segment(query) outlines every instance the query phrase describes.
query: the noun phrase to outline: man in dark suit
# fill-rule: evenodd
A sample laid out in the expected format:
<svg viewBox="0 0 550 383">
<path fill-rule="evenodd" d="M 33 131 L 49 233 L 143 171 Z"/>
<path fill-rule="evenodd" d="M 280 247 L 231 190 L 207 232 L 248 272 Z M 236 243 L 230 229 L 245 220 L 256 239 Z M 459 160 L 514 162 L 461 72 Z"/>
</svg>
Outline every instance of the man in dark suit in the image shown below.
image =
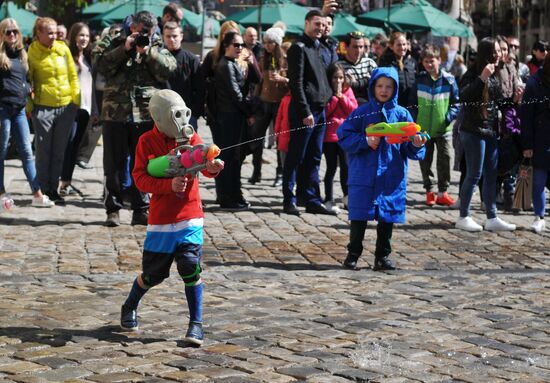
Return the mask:
<svg viewBox="0 0 550 383">
<path fill-rule="evenodd" d="M 296 197 L 294 193 L 297 170 L 300 166 L 302 197 L 308 213 L 335 215 L 333 211 L 329 210 L 322 204 L 319 189 L 319 171 L 322 154 L 322 146 L 325 130 L 325 116 L 324 109 L 332 93 L 320 55 L 321 44 L 320 39 L 325 28 L 325 16 L 318 10 L 312 10 L 306 15 L 304 33 L 290 48 L 287 55 L 289 84 L 292 97 L 288 112 L 291 131 L 290 140 L 283 171 L 283 209 L 285 213 L 295 215 L 301 214 L 296 205 Z"/>
</svg>

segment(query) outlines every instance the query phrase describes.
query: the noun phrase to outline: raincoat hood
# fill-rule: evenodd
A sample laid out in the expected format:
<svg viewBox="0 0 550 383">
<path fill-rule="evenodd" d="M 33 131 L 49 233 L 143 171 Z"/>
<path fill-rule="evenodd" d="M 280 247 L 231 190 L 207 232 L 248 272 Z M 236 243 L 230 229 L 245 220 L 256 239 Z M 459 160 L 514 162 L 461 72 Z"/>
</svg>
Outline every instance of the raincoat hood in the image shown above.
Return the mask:
<svg viewBox="0 0 550 383">
<path fill-rule="evenodd" d="M 376 100 L 374 90 L 374 86 L 377 80 L 381 77 L 385 77 L 390 78 L 394 81 L 395 85 L 392 97 L 386 104 L 390 104 L 394 106 L 398 105 L 398 96 L 399 78 L 397 70 L 393 67 L 379 67 L 374 69 L 371 75 L 371 78 L 369 82 L 368 89 L 369 100 L 377 104 L 381 104 Z"/>
</svg>

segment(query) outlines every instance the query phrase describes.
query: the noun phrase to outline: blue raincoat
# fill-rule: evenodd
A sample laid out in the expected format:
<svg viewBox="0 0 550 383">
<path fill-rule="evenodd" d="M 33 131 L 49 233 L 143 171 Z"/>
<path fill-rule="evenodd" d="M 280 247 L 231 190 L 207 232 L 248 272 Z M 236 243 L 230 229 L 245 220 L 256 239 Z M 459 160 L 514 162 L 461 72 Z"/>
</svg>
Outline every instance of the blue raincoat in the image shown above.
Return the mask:
<svg viewBox="0 0 550 383">
<path fill-rule="evenodd" d="M 380 122 L 398 122 L 413 121 L 409 111 L 397 104 L 398 73 L 394 67 L 379 67 L 373 71 L 371 79 L 368 86 L 369 102 L 358 107 L 337 130 L 339 144 L 348 156 L 348 182 L 349 188 L 348 197 L 349 219 L 362 221 L 377 220 L 388 223 L 403 223 L 405 219 L 407 172 L 407 159 L 419 160 L 424 158 L 425 150 L 424 146 L 417 148 L 411 142 L 389 145 L 383 137 L 376 151 L 368 147 L 365 129 L 369 125 Z M 392 99 L 384 104 L 377 101 L 374 96 L 374 84 L 379 77 L 387 77 L 393 79 L 396 85 Z"/>
</svg>

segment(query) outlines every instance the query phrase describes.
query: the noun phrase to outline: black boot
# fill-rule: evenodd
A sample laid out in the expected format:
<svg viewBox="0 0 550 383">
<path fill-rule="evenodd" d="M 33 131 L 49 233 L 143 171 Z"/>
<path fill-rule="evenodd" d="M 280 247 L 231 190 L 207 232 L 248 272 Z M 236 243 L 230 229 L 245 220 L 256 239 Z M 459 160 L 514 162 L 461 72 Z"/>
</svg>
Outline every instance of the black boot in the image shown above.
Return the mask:
<svg viewBox="0 0 550 383">
<path fill-rule="evenodd" d="M 509 192 L 505 192 L 504 195 L 504 200 L 503 207 L 504 211 L 508 212 L 512 212 L 513 210 L 512 205 L 513 207 L 513 194 Z"/>
<path fill-rule="evenodd" d="M 349 269 L 353 270 L 357 270 L 357 263 L 358 259 L 360 256 L 360 254 L 355 254 L 350 252 L 347 256 L 343 263 L 343 267 Z"/>
<path fill-rule="evenodd" d="M 389 254 L 388 256 L 375 258 L 375 263 L 373 269 L 374 271 L 387 270 L 395 270 L 396 268 L 395 264 L 389 259 Z"/>
<path fill-rule="evenodd" d="M 276 176 L 272 186 L 274 187 L 278 187 L 282 186 L 282 174 L 276 174 Z"/>
<path fill-rule="evenodd" d="M 261 180 L 261 171 L 257 171 L 256 168 L 253 172 L 252 176 L 248 179 L 248 182 L 251 184 L 255 184 L 260 182 Z"/>
</svg>

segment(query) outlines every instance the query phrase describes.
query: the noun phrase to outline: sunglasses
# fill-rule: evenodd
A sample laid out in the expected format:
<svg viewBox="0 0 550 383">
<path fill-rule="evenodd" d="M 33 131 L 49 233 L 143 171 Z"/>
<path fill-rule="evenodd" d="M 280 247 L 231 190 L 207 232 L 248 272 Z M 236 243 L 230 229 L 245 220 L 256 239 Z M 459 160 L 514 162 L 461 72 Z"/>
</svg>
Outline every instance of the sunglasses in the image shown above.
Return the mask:
<svg viewBox="0 0 550 383">
<path fill-rule="evenodd" d="M 6 30 L 5 34 L 8 36 L 12 34 L 14 35 L 18 35 L 19 31 L 15 29 L 11 29 L 13 30 Z"/>
<path fill-rule="evenodd" d="M 509 44 L 510 49 L 514 48 L 515 49 L 519 49 L 519 45 L 511 44 Z"/>
<path fill-rule="evenodd" d="M 243 43 L 232 43 L 233 47 L 238 48 L 236 49 L 241 48 L 245 48 L 245 44 Z"/>
</svg>

